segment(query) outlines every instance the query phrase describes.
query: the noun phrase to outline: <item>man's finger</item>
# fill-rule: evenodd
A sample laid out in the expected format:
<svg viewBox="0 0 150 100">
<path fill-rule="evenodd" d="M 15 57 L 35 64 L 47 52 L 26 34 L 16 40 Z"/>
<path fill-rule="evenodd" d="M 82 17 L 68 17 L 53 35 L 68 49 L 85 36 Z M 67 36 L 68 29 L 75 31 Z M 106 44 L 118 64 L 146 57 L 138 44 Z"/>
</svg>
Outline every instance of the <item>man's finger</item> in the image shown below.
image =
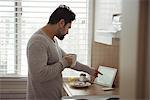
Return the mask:
<svg viewBox="0 0 150 100">
<path fill-rule="evenodd" d="M 98 71 L 98 74 L 103 75 L 102 73 Z"/>
<path fill-rule="evenodd" d="M 96 69 L 96 73 L 102 75 L 104 75 L 102 73 L 97 70 Z"/>
</svg>

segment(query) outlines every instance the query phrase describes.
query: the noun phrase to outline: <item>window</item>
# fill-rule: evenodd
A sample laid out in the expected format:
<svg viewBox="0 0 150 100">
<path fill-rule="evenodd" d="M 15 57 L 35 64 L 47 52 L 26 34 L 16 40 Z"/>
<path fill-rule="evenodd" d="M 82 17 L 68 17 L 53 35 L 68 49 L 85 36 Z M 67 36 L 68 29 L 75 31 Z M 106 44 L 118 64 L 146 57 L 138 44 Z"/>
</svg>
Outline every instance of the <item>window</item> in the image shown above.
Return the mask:
<svg viewBox="0 0 150 100">
<path fill-rule="evenodd" d="M 60 4 L 64 4 L 70 7 L 76 14 L 76 21 L 73 23 L 72 28 L 69 33 L 70 33 L 63 41 L 59 42 L 59 44 L 64 50 L 65 51 L 69 53 L 76 53 L 78 56 L 78 60 L 84 64 L 88 64 L 88 49 L 89 51 L 88 45 L 90 44 L 88 41 L 88 0 L 43 0 L 45 1 L 39 0 L 1 0 L 0 3 L 0 56 L 0 74 L 5 75 L 11 74 L 18 75 L 27 75 L 27 70 L 28 68 L 26 56 L 26 48 L 28 40 L 32 34 L 47 23 L 50 15 Z M 71 75 L 66 71 L 64 71 L 64 75 Z M 74 75 L 78 73 L 74 71 Z"/>
</svg>

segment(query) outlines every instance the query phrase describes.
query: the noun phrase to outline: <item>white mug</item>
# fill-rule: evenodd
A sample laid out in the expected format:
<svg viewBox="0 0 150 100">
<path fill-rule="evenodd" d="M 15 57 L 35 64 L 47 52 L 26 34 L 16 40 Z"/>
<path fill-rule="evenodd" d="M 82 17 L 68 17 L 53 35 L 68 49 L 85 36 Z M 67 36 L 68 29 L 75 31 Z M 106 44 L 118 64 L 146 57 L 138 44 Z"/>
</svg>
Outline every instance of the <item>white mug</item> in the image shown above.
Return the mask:
<svg viewBox="0 0 150 100">
<path fill-rule="evenodd" d="M 72 58 L 72 65 L 69 67 L 73 68 L 76 64 L 77 55 L 75 54 L 68 54 L 66 55 Z"/>
</svg>

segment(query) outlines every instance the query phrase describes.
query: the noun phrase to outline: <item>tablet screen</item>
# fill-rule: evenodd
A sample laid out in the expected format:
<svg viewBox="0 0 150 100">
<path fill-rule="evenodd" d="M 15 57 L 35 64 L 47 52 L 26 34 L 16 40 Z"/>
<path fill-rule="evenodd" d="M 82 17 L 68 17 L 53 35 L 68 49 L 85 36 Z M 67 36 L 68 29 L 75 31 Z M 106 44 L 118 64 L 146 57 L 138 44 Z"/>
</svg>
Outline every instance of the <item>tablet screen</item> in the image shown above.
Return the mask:
<svg viewBox="0 0 150 100">
<path fill-rule="evenodd" d="M 112 87 L 114 81 L 117 71 L 117 69 L 115 68 L 107 67 L 103 66 L 99 66 L 98 71 L 99 71 L 104 75 L 100 75 L 95 79 L 95 83 L 105 86 Z"/>
</svg>

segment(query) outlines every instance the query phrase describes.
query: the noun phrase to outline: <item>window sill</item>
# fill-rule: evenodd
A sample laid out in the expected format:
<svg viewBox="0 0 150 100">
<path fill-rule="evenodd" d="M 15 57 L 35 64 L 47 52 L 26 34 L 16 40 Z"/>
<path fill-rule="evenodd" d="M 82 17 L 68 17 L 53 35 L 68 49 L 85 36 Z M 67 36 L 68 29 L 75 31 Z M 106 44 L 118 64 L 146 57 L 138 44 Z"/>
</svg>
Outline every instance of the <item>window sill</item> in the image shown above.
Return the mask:
<svg viewBox="0 0 150 100">
<path fill-rule="evenodd" d="M 26 89 L 2 89 L 1 91 L 0 89 L 0 93 L 3 94 L 18 93 L 26 93 Z"/>
<path fill-rule="evenodd" d="M 15 75 L 0 75 L 0 82 L 5 82 L 12 81 L 10 82 L 15 81 L 27 81 L 27 76 Z"/>
</svg>

